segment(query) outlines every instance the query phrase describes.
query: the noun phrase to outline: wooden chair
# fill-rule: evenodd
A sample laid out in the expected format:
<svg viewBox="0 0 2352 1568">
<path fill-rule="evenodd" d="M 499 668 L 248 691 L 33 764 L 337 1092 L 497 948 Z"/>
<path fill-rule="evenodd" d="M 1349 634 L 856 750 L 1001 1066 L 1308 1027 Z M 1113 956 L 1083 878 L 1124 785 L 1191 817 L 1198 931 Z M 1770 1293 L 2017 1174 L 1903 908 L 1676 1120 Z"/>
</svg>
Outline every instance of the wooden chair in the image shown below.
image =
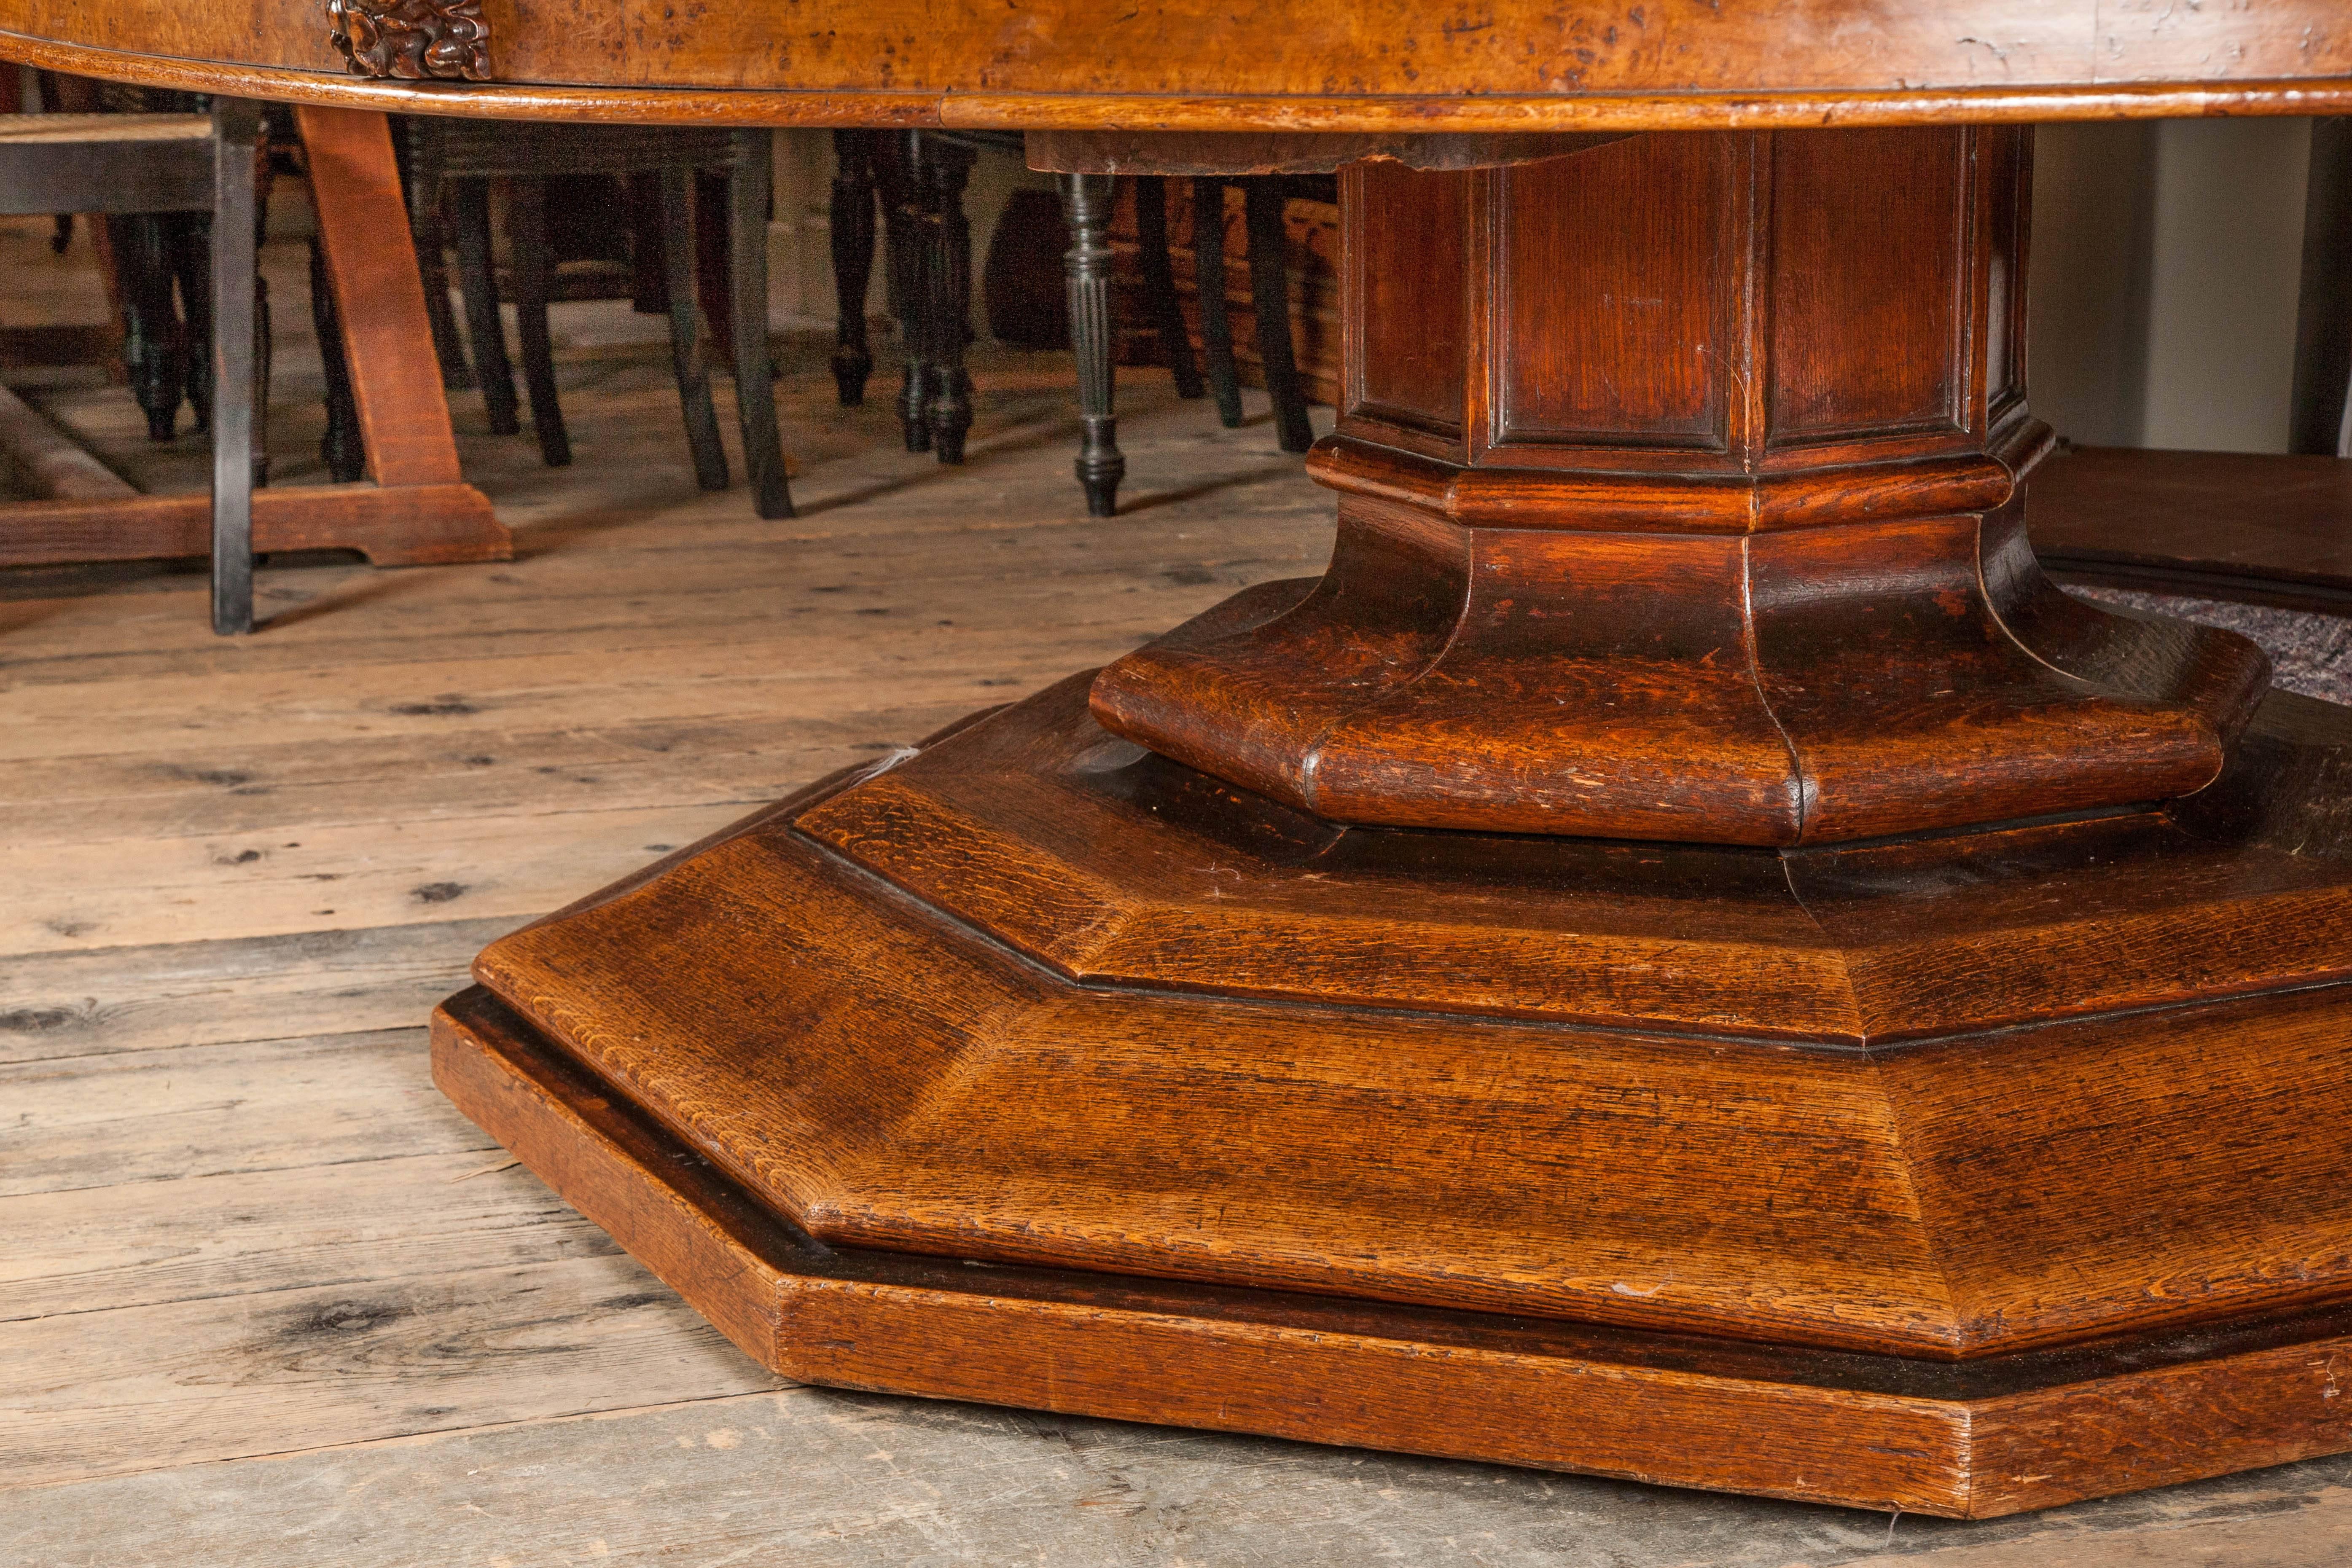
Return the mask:
<svg viewBox="0 0 2352 1568">
<path fill-rule="evenodd" d="M 1019 132 L 835 131 L 836 166 L 831 213 L 838 314 L 834 367 L 844 406 L 857 406 L 873 363 L 864 313 L 879 204 L 887 263 L 889 312 L 901 323 L 906 368 L 898 406 L 908 451 L 935 450 L 942 463 L 961 463 L 972 413 L 965 363 L 971 295 L 970 231 L 961 203 L 971 169 L 980 151 L 1023 152 Z M 1058 178 L 1071 240 L 1066 260 L 1071 342 L 1077 362 L 1082 438 L 1075 467 L 1092 516 L 1113 516 L 1126 462 L 1117 447 L 1108 232 L 1114 192 L 1110 176 L 1066 174 Z M 1207 384 L 1196 366 L 1174 286 L 1168 235 L 1165 178 L 1136 177 L 1137 231 L 1148 310 L 1180 396 L 1195 399 L 1213 390 L 1223 424 L 1237 427 L 1243 415 L 1224 298 L 1223 224 L 1196 225 L 1197 276 L 1220 284 L 1201 288 Z M 1260 321 L 1288 320 L 1286 251 L 1282 204 L 1291 193 L 1329 197 L 1330 176 L 1265 177 L 1196 180 L 1196 212 L 1223 212 L 1224 185 L 1238 183 L 1245 192 L 1253 305 Z M 1282 449 L 1303 453 L 1314 440 L 1288 333 L 1261 333 L 1261 354 Z"/>
<path fill-rule="evenodd" d="M 173 379 L 173 406 L 184 386 L 202 387 L 199 413 L 208 413 L 213 440 L 211 576 L 213 628 L 224 635 L 252 630 L 252 495 L 255 479 L 255 433 L 263 327 L 257 308 L 259 106 L 248 100 L 216 97 L 207 114 L 48 114 L 0 116 L 0 210 L 14 215 L 100 212 L 107 214 L 206 214 L 209 241 L 163 276 L 178 279 L 193 316 L 202 316 L 208 350 L 201 374 Z M 162 330 L 160 319 L 148 322 L 150 335 Z"/>
<path fill-rule="evenodd" d="M 499 316 L 488 211 L 489 181 L 508 179 L 509 238 L 523 370 L 534 428 L 546 463 L 562 466 L 572 458 L 556 392 L 548 315 L 555 267 L 547 238 L 544 177 L 562 174 L 658 174 L 674 366 L 698 483 L 707 489 L 726 489 L 730 477 L 712 400 L 696 305 L 693 178 L 698 170 L 725 171 L 729 180 L 729 297 L 738 407 L 749 477 L 758 516 L 772 518 L 793 516 L 775 407 L 767 331 L 766 223 L 771 196 L 772 133 L 611 126 L 563 126 L 420 116 L 407 121 L 406 139 L 409 209 L 420 252 L 439 253 L 438 195 L 445 182 L 451 187 L 452 227 L 473 366 L 496 432 L 519 430 L 518 405 Z"/>
<path fill-rule="evenodd" d="M 180 404 L 187 403 L 198 432 L 209 431 L 211 423 L 209 265 L 211 214 L 209 211 L 95 214 L 105 236 L 111 300 L 118 313 L 123 366 L 153 441 L 167 442 L 176 437 Z M 110 82 L 83 82 L 80 97 L 90 110 L 117 114 L 206 115 L 210 99 L 199 94 Z M 266 393 L 269 374 L 269 304 L 266 282 L 256 278 L 259 353 L 255 455 L 257 486 L 267 480 Z M 259 165 L 256 223 L 265 228 L 270 183 L 266 163 Z M 264 106 L 263 141 L 268 141 L 270 107 Z M 72 106 L 51 100 L 47 108 L 72 111 Z"/>
<path fill-rule="evenodd" d="M 1195 272 L 1202 322 L 1203 350 L 1222 423 L 1228 428 L 1239 427 L 1243 418 L 1223 280 L 1224 266 L 1223 190 L 1235 183 L 1244 190 L 1246 248 L 1254 314 L 1257 322 L 1289 321 L 1285 205 L 1291 197 L 1337 204 L 1337 177 L 1331 174 L 1198 177 L 1193 180 Z M 1278 444 L 1284 452 L 1305 453 L 1314 441 L 1305 393 L 1289 332 L 1259 330 L 1257 347 L 1276 423 Z M 1156 236 L 1144 219 L 1155 204 L 1139 206 L 1139 236 L 1148 262 Z M 1163 214 L 1157 226 L 1156 246 L 1164 259 L 1168 246 Z"/>
</svg>

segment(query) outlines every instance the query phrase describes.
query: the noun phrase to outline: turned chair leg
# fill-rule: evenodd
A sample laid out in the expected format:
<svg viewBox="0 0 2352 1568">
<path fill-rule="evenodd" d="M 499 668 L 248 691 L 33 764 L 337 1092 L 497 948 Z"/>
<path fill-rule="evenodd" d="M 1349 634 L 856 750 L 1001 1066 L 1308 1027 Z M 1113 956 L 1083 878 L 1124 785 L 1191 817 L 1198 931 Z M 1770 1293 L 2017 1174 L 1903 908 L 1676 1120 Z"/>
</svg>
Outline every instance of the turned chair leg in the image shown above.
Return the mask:
<svg viewBox="0 0 2352 1568">
<path fill-rule="evenodd" d="M 325 393 L 326 428 L 320 442 L 320 456 L 334 482 L 353 483 L 365 476 L 365 451 L 357 415 L 355 397 L 342 340 L 340 319 L 321 244 L 314 235 L 310 243 L 310 283 L 312 322 L 320 354 Z"/>
<path fill-rule="evenodd" d="M 449 182 L 449 197 L 461 291 L 475 371 L 494 434 L 513 434 L 520 431 L 519 406 L 510 362 L 507 353 L 492 256 L 488 180 L 467 178 Z"/>
<path fill-rule="evenodd" d="M 950 141 L 935 141 L 928 150 L 924 166 L 932 223 L 929 310 L 929 421 L 936 455 L 943 465 L 964 462 L 966 436 L 973 420 L 970 382 L 965 361 L 971 309 L 970 225 L 963 208 L 964 191 L 977 153 L 973 148 Z"/>
<path fill-rule="evenodd" d="M 441 183 L 436 178 L 416 176 L 406 183 L 407 211 L 413 246 L 418 260 L 429 331 L 445 390 L 462 390 L 473 386 L 473 373 L 451 308 L 446 256 L 447 235 L 440 213 Z"/>
<path fill-rule="evenodd" d="M 733 132 L 734 154 L 730 173 L 728 212 L 730 312 L 731 316 L 737 404 L 748 479 L 758 517 L 768 519 L 793 517 L 778 425 L 769 345 L 767 234 L 772 183 L 772 132 L 763 130 Z"/>
<path fill-rule="evenodd" d="M 724 490 L 729 483 L 729 472 L 709 383 L 707 355 L 698 325 L 700 313 L 694 281 L 694 207 L 691 170 L 672 167 L 658 172 L 659 246 L 664 267 L 663 288 L 669 322 L 675 374 L 697 482 L 705 490 Z"/>
<path fill-rule="evenodd" d="M 1193 181 L 1193 247 L 1197 292 L 1202 321 L 1202 336 L 1208 381 L 1223 427 L 1239 427 L 1244 418 L 1225 287 L 1224 180 L 1203 176 Z"/>
<path fill-rule="evenodd" d="M 556 389 L 548 313 L 555 266 L 546 227 L 544 180 L 526 175 L 510 183 L 509 213 L 520 346 L 533 424 L 546 465 L 568 466 L 572 455 Z"/>
<path fill-rule="evenodd" d="M 842 407 L 861 407 L 873 364 L 866 312 L 876 241 L 876 131 L 843 130 L 833 133 L 837 164 L 829 201 L 831 249 L 837 305 L 836 342 L 830 362 Z"/>
<path fill-rule="evenodd" d="M 1148 311 L 1180 397 L 1193 400 L 1204 395 L 1203 382 L 1193 359 L 1188 329 L 1175 288 L 1168 234 L 1166 181 L 1164 176 L 1148 175 L 1135 178 L 1134 190 L 1139 261 Z"/>
<path fill-rule="evenodd" d="M 1276 418 L 1278 444 L 1284 452 L 1305 453 L 1315 440 L 1291 343 L 1284 193 L 1280 179 L 1262 176 L 1250 178 L 1244 185 L 1248 257 L 1258 349 Z"/>
<path fill-rule="evenodd" d="M 902 132 L 895 162 L 895 200 L 887 202 L 886 239 L 889 267 L 889 305 L 899 325 L 903 363 L 902 387 L 897 402 L 907 451 L 913 454 L 930 450 L 931 433 L 929 416 L 931 385 L 929 351 L 932 246 L 928 183 L 924 172 L 929 150 L 928 139 L 919 130 Z"/>
<path fill-rule="evenodd" d="M 253 568 L 252 510 L 257 277 L 256 152 L 261 127 L 258 103 L 224 97 L 213 100 L 215 220 L 206 267 L 211 293 L 205 314 L 211 328 L 207 381 L 214 391 L 211 569 L 213 629 L 219 634 L 248 633 L 253 628 Z"/>
<path fill-rule="evenodd" d="M 121 287 L 124 333 L 122 351 L 134 397 L 144 413 L 152 441 L 173 440 L 184 382 L 178 321 L 173 303 L 173 280 L 163 214 L 110 214 L 105 220 Z"/>
<path fill-rule="evenodd" d="M 211 341 L 213 329 L 212 246 L 213 214 L 209 213 L 167 214 L 163 228 L 167 263 L 180 302 L 178 361 L 183 377 L 183 390 L 198 432 L 209 432 L 212 426 L 213 377 Z"/>
<path fill-rule="evenodd" d="M 1115 516 L 1118 492 L 1127 464 L 1116 443 L 1115 385 L 1111 346 L 1109 284 L 1112 254 L 1108 236 L 1113 193 L 1112 177 L 1096 174 L 1061 175 L 1064 207 L 1072 242 L 1066 257 L 1070 329 L 1077 370 L 1082 442 L 1075 467 L 1092 517 Z"/>
</svg>

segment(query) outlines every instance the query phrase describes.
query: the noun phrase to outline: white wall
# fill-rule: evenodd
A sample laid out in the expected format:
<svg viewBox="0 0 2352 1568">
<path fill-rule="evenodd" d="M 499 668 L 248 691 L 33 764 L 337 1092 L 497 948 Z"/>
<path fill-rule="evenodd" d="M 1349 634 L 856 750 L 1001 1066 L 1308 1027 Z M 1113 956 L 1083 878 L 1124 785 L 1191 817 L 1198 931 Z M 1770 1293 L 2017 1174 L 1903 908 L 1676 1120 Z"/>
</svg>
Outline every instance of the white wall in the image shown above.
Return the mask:
<svg viewBox="0 0 2352 1568">
<path fill-rule="evenodd" d="M 2158 126 L 2152 122 L 2090 122 L 2037 127 L 2028 271 L 2028 387 L 2032 409 L 2065 436 L 2085 445 L 2140 445 L 2145 421 L 2148 301 L 2154 212 L 2154 170 Z"/>
<path fill-rule="evenodd" d="M 2143 445 L 2281 454 L 2287 450 L 2311 122 L 2301 118 L 2168 121 L 2158 126 Z"/>
<path fill-rule="evenodd" d="M 771 314 L 778 327 L 831 328 L 837 314 L 830 250 L 830 204 L 834 162 L 832 131 L 794 130 L 776 132 L 776 220 L 771 235 Z M 975 329 L 985 330 L 979 282 L 997 221 L 1014 189 L 1054 189 L 1054 176 L 1028 170 L 1015 155 L 984 151 L 975 162 L 964 206 L 972 231 Z M 867 314 L 879 317 L 883 309 L 882 259 L 878 247 L 869 287 Z"/>
<path fill-rule="evenodd" d="M 2214 120 L 2041 126 L 2038 130 L 2029 287 L 2029 389 L 2035 410 L 2066 436 L 2083 444 L 2275 453 L 2286 451 L 2311 122 L 2301 119 Z"/>
</svg>

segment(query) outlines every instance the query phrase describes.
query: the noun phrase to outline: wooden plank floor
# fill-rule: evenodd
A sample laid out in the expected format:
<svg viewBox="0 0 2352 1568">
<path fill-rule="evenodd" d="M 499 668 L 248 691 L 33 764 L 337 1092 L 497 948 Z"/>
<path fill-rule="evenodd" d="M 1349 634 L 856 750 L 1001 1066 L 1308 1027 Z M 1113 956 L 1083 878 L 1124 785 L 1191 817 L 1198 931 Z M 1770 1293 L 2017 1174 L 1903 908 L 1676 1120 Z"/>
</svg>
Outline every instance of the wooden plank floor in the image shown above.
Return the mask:
<svg viewBox="0 0 2352 1568">
<path fill-rule="evenodd" d="M 541 470 L 528 439 L 488 437 L 476 396 L 457 396 L 466 462 L 519 531 L 512 564 L 380 573 L 336 561 L 266 567 L 259 635 L 214 640 L 197 574 L 155 567 L 0 575 L 0 1564 L 1109 1563 L 1911 1564 L 1922 1568 L 2258 1563 L 2274 1568 L 2352 1561 L 2352 1462 L 2328 1461 L 1973 1527 L 1527 1472 L 778 1385 L 446 1107 L 428 1082 L 422 1019 L 486 940 L 816 775 L 1114 654 L 1247 583 L 1319 568 L 1330 511 L 1260 418 L 1232 434 L 1149 371 L 1125 376 L 1130 510 L 1101 523 L 1076 504 L 1067 363 L 1050 356 L 983 355 L 981 422 L 963 471 L 898 451 L 888 406 L 835 408 L 818 341 L 789 342 L 784 404 L 802 518 L 761 523 L 743 495 L 694 490 L 660 347 L 614 310 L 566 306 L 565 405 L 581 457 L 569 472 Z M 201 475 L 200 445 L 147 448 L 126 394 L 70 377 L 26 391 L 134 479 L 163 485 Z M 315 476 L 317 362 L 299 340 L 301 277 L 273 254 L 282 331 L 275 443 L 281 479 Z M 0 267 L 44 265 L 6 232 Z"/>
</svg>

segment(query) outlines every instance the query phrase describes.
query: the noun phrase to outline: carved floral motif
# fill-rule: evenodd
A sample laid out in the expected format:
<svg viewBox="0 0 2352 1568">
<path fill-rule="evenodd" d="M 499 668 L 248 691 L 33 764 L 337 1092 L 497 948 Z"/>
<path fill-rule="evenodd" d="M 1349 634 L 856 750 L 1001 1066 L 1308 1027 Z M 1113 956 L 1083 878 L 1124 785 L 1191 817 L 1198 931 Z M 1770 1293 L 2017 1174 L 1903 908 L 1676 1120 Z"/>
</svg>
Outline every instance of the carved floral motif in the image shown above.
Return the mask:
<svg viewBox="0 0 2352 1568">
<path fill-rule="evenodd" d="M 331 40 L 343 55 L 352 74 L 378 78 L 486 80 L 489 78 L 488 30 L 477 0 L 326 0 Z"/>
</svg>

